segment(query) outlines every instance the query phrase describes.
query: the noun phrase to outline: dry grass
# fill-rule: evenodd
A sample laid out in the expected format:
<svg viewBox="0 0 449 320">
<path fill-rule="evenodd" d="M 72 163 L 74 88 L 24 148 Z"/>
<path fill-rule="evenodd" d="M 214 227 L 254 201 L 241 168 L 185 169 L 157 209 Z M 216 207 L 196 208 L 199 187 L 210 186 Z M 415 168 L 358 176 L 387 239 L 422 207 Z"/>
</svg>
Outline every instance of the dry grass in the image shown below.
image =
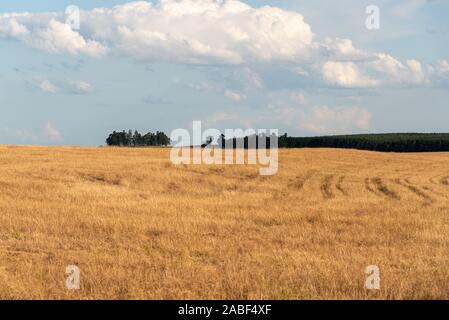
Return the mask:
<svg viewBox="0 0 449 320">
<path fill-rule="evenodd" d="M 394 299 L 449 298 L 449 154 L 388 154 L 343 150 L 280 150 L 280 170 L 274 177 L 261 177 L 254 166 L 173 166 L 169 161 L 169 149 L 58 148 L 2 146 L 0 152 L 0 298 L 61 298 L 66 299 L 117 298 L 182 299 L 186 298 L 225 299 L 378 298 Z M 65 287 L 65 266 L 76 263 L 81 269 L 81 291 L 68 291 Z M 366 291 L 364 268 L 373 263 L 381 268 L 381 291 Z"/>
</svg>

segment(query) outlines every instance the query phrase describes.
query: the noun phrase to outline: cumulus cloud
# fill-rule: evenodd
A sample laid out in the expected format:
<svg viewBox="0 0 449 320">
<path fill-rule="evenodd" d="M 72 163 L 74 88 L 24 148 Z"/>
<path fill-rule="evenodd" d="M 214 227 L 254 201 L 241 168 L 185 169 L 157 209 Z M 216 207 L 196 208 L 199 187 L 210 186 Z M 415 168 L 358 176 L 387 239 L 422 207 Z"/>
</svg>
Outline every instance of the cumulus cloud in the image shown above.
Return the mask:
<svg viewBox="0 0 449 320">
<path fill-rule="evenodd" d="M 234 91 L 228 89 L 228 90 L 225 91 L 224 96 L 228 98 L 235 101 L 240 101 L 246 98 L 246 96 L 238 92 Z"/>
<path fill-rule="evenodd" d="M 344 62 L 328 61 L 323 65 L 322 72 L 324 78 L 329 84 L 342 87 L 351 88 L 370 87 L 377 86 L 379 83 L 375 80 L 370 78 L 362 73 L 359 68 L 355 63 L 351 62 Z"/>
<path fill-rule="evenodd" d="M 21 37 L 26 42 L 35 48 L 50 52 L 51 53 L 57 53 L 66 52 L 70 54 L 78 54 L 80 53 L 96 57 L 104 55 L 107 49 L 99 43 L 93 40 L 86 40 L 77 32 L 71 29 L 71 27 L 67 24 L 51 19 L 45 28 L 38 29 L 33 32 Z"/>
<path fill-rule="evenodd" d="M 300 127 L 305 130 L 318 134 L 337 134 L 348 133 L 356 131 L 362 131 L 370 129 L 371 115 L 366 109 L 358 107 L 340 107 L 332 108 L 325 106 L 315 106 L 310 112 L 301 114 Z"/>
<path fill-rule="evenodd" d="M 390 55 L 382 53 L 381 53 L 377 55 L 377 59 L 376 59 L 370 63 L 370 66 L 375 70 L 379 72 L 387 74 L 396 78 L 399 77 L 400 74 L 406 70 L 406 67 L 399 61 Z"/>
<path fill-rule="evenodd" d="M 353 42 L 349 39 L 333 38 L 326 37 L 323 47 L 326 51 L 326 53 L 331 59 L 336 60 L 341 60 L 345 61 L 350 60 L 350 61 L 357 60 L 362 60 L 371 58 L 369 54 L 359 49 L 357 49 L 353 46 Z"/>
<path fill-rule="evenodd" d="M 19 23 L 15 18 L 5 14 L 6 15 L 0 15 L 0 35 L 6 36 L 10 36 L 15 38 L 19 38 L 27 36 L 29 33 L 29 31 L 26 26 Z"/>
<path fill-rule="evenodd" d="M 431 77 L 437 79 L 434 81 L 438 84 L 446 86 L 449 84 L 449 62 L 446 60 L 441 60 L 436 63 L 432 65 L 428 66 L 427 71 L 431 76 Z"/>
<path fill-rule="evenodd" d="M 96 41 L 91 39 L 86 39 L 76 31 L 72 30 L 69 25 L 57 19 L 61 19 L 61 15 L 55 14 L 30 14 L 0 14 L 0 35 L 12 37 L 17 39 L 37 49 L 52 53 L 85 54 L 89 56 L 98 57 L 104 55 L 107 50 L 103 45 Z"/>
<path fill-rule="evenodd" d="M 43 137 L 49 141 L 52 142 L 59 142 L 63 140 L 62 134 L 55 128 L 54 129 L 53 125 L 49 122 L 48 121 L 44 128 L 43 133 Z"/>
<path fill-rule="evenodd" d="M 277 121 L 283 125 L 294 129 L 304 131 L 310 134 L 341 134 L 368 131 L 371 127 L 371 121 L 372 115 L 367 109 L 357 106 L 334 106 L 310 104 L 301 92 L 282 90 L 271 94 L 270 98 L 270 102 L 267 108 L 266 113 L 262 113 L 264 121 L 276 122 Z"/>
<path fill-rule="evenodd" d="M 57 91 L 57 87 L 52 83 L 48 80 L 42 80 L 44 81 L 40 82 L 39 87 L 42 91 L 49 93 L 56 93 Z"/>
<path fill-rule="evenodd" d="M 156 4 L 144 1 L 132 2 L 110 8 L 105 8 L 81 12 L 81 33 L 71 29 L 69 25 L 64 23 L 65 19 L 64 14 L 0 14 L 0 33 L 20 40 L 36 48 L 50 52 L 65 52 L 73 54 L 81 53 L 91 56 L 101 56 L 110 50 L 140 59 L 150 60 L 154 59 L 176 61 L 186 63 L 220 63 L 235 64 L 251 61 L 293 61 L 305 56 L 313 43 L 313 33 L 301 14 L 273 7 L 253 8 L 239 1 L 233 0 L 224 1 L 204 0 L 199 1 L 191 0 L 163 0 Z"/>
<path fill-rule="evenodd" d="M 430 68 L 413 59 L 402 62 L 386 53 L 370 53 L 356 47 L 351 39 L 323 37 L 324 41 L 319 41 L 301 13 L 270 6 L 254 7 L 237 0 L 161 0 L 156 3 L 144 1 L 131 2 L 109 8 L 100 8 L 80 12 L 81 28 L 78 32 L 65 23 L 66 17 L 64 13 L 0 13 L 0 37 L 15 38 L 35 48 L 48 52 L 101 57 L 107 54 L 121 55 L 144 61 L 167 61 L 177 63 L 211 65 L 242 65 L 241 77 L 247 80 L 248 88 L 261 89 L 264 85 L 263 81 L 248 65 L 282 63 L 291 67 L 292 72 L 304 77 L 320 74 L 327 83 L 334 86 L 360 88 L 387 85 L 418 85 L 432 82 Z M 414 8 L 425 0 L 414 0 Z"/>
<path fill-rule="evenodd" d="M 88 94 L 94 92 L 94 87 L 89 83 L 85 81 L 61 80 L 53 82 L 47 79 L 38 80 L 38 88 L 44 92 L 53 94 L 57 93 L 76 94 Z"/>
<path fill-rule="evenodd" d="M 410 81 L 413 82 L 417 83 L 421 83 L 426 81 L 426 78 L 420 62 L 416 60 L 412 59 L 406 61 L 406 63 L 411 73 L 411 77 Z"/>
<path fill-rule="evenodd" d="M 390 55 L 383 53 L 376 55 L 376 59 L 368 63 L 367 67 L 379 73 L 382 78 L 384 84 L 399 84 L 406 85 L 421 84 L 430 82 L 430 74 L 427 74 L 420 62 L 414 59 L 409 59 L 404 64 Z"/>
<path fill-rule="evenodd" d="M 92 85 L 85 81 L 68 81 L 68 83 L 69 91 L 75 94 L 85 94 L 92 93 L 94 89 Z"/>
<path fill-rule="evenodd" d="M 442 60 L 438 62 L 438 71 L 444 73 L 449 73 L 449 62 L 445 60 Z"/>
</svg>

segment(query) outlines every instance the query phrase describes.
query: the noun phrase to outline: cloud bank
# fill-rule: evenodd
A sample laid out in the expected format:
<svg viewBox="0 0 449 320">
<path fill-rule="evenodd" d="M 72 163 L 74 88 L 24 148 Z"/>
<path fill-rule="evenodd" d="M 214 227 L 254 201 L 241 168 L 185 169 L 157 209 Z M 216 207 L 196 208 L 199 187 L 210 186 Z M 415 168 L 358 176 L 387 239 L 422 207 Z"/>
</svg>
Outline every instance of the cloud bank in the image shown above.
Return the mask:
<svg viewBox="0 0 449 320">
<path fill-rule="evenodd" d="M 34 48 L 51 53 L 82 55 L 98 58 L 109 54 L 129 57 L 147 62 L 164 61 L 187 64 L 216 65 L 234 65 L 279 63 L 293 65 L 292 70 L 301 70 L 302 76 L 317 75 L 327 85 L 346 88 L 365 88 L 396 85 L 406 86 L 431 84 L 435 77 L 442 78 L 447 77 L 447 67 L 443 62 L 438 65 L 426 66 L 413 59 L 401 62 L 387 53 L 370 53 L 355 47 L 350 39 L 332 38 L 322 35 L 321 42 L 301 13 L 268 6 L 255 8 L 236 0 L 162 0 L 156 3 L 141 1 L 128 3 L 110 8 L 100 8 L 80 12 L 80 30 L 73 30 L 66 21 L 65 13 L 12 13 L 0 14 L 0 37 L 14 38 Z"/>
<path fill-rule="evenodd" d="M 18 39 L 36 48 L 54 53 L 84 54 L 95 57 L 105 55 L 110 51 L 145 60 L 166 60 L 179 62 L 204 64 L 213 63 L 238 64 L 250 61 L 295 61 L 302 58 L 313 44 L 313 33 L 301 14 L 272 7 L 253 8 L 239 1 L 189 0 L 178 1 L 170 0 L 163 0 L 156 4 L 142 1 L 129 3 L 111 8 L 104 8 L 80 12 L 80 32 L 71 29 L 65 22 L 65 15 L 56 13 L 46 14 L 0 14 L 0 32 L 4 35 Z"/>
</svg>

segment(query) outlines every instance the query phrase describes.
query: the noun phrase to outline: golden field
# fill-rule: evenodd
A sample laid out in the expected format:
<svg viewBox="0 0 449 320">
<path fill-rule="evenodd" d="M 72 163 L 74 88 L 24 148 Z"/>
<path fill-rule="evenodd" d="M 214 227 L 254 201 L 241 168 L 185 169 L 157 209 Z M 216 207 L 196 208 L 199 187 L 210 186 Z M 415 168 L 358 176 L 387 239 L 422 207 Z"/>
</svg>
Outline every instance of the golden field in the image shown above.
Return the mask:
<svg viewBox="0 0 449 320">
<path fill-rule="evenodd" d="M 53 299 L 346 299 L 449 299 L 449 153 L 421 154 L 388 154 L 350 150 L 316 149 L 280 150 L 279 172 L 276 176 L 261 177 L 256 166 L 234 165 L 172 165 L 169 159 L 170 149 L 151 149 L 1 146 L 0 154 L 0 298 Z M 365 290 L 365 267 L 377 264 L 381 271 L 381 290 Z M 65 267 L 72 264 L 79 266 L 81 273 L 81 290 L 66 290 Z"/>
</svg>

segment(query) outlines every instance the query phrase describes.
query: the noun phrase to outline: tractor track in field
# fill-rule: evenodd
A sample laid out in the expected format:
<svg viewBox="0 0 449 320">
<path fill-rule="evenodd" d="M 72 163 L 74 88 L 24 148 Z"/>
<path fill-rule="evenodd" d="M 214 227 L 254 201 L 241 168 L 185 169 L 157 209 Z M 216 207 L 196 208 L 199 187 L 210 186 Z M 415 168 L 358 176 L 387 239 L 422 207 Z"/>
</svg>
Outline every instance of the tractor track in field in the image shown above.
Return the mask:
<svg viewBox="0 0 449 320">
<path fill-rule="evenodd" d="M 314 173 L 313 171 L 308 171 L 303 177 L 297 176 L 296 177 L 289 185 L 289 187 L 299 190 L 303 189 L 306 182 L 313 177 Z"/>
<path fill-rule="evenodd" d="M 374 194 L 378 195 L 376 191 L 372 188 L 370 182 L 370 178 L 368 177 L 366 177 L 364 181 L 365 185 L 365 188 L 370 192 Z"/>
<path fill-rule="evenodd" d="M 380 177 L 375 177 L 370 179 L 371 182 L 375 188 L 375 192 L 374 193 L 383 195 L 390 199 L 395 200 L 400 200 L 400 196 L 394 191 L 388 188 Z M 366 185 L 366 181 L 365 179 L 365 183 Z"/>
<path fill-rule="evenodd" d="M 321 185 L 320 187 L 323 198 L 328 200 L 334 198 L 334 195 L 332 191 L 332 181 L 334 177 L 334 175 L 326 175 L 322 181 Z"/>
<path fill-rule="evenodd" d="M 422 190 L 423 189 L 427 191 L 432 194 L 436 195 L 440 197 L 447 198 L 447 195 L 440 192 L 436 191 L 432 188 L 428 186 L 422 186 Z"/>
<path fill-rule="evenodd" d="M 440 183 L 436 181 L 435 182 L 435 178 L 438 178 L 436 177 L 430 177 L 429 180 L 430 183 L 435 185 L 439 185 Z"/>
<path fill-rule="evenodd" d="M 435 202 L 435 200 L 426 193 L 421 190 L 417 186 L 413 184 L 407 179 L 402 180 L 398 178 L 394 180 L 395 183 L 402 186 L 406 188 L 419 197 L 424 201 L 422 204 L 426 206 L 431 204 Z"/>
<path fill-rule="evenodd" d="M 445 176 L 445 177 L 440 178 L 439 183 L 440 181 L 440 184 L 445 186 L 449 186 L 449 176 Z"/>
<path fill-rule="evenodd" d="M 336 188 L 345 196 L 348 196 L 349 195 L 347 191 L 343 188 L 343 182 L 345 178 L 344 174 L 343 176 L 340 176 L 336 184 Z"/>
</svg>

